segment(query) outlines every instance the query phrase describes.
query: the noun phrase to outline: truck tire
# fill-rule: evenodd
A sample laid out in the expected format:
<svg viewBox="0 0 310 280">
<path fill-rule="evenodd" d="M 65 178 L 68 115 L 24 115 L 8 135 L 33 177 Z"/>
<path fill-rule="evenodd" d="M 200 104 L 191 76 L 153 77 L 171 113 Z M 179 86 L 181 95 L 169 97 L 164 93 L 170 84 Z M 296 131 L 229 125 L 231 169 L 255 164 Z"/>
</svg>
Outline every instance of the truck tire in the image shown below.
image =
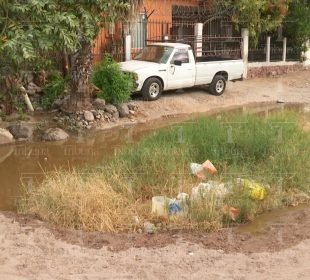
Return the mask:
<svg viewBox="0 0 310 280">
<path fill-rule="evenodd" d="M 213 79 L 211 84 L 210 85 L 209 89 L 212 94 L 218 96 L 222 95 L 224 93 L 226 86 L 226 80 L 223 76 L 219 75 L 216 75 Z"/>
<path fill-rule="evenodd" d="M 144 100 L 148 101 L 152 101 L 157 100 L 160 96 L 163 90 L 163 86 L 161 81 L 157 78 L 153 77 L 155 78 L 150 78 L 145 81 L 141 91 L 142 95 Z"/>
</svg>

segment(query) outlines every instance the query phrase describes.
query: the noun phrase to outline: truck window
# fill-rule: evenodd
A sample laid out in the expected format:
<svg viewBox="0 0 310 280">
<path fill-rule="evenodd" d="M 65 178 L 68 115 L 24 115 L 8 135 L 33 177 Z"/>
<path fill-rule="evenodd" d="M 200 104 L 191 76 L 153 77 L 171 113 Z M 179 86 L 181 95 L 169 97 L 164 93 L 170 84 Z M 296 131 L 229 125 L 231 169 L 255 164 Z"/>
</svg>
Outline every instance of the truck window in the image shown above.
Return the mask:
<svg viewBox="0 0 310 280">
<path fill-rule="evenodd" d="M 172 64 L 177 60 L 182 62 L 183 63 L 189 63 L 189 58 L 188 49 L 177 49 L 171 61 L 171 65 Z"/>
<path fill-rule="evenodd" d="M 173 47 L 162 46 L 158 45 L 150 45 L 146 47 L 133 59 L 136 60 L 145 61 L 159 63 L 167 63 L 168 60 L 173 51 Z"/>
</svg>

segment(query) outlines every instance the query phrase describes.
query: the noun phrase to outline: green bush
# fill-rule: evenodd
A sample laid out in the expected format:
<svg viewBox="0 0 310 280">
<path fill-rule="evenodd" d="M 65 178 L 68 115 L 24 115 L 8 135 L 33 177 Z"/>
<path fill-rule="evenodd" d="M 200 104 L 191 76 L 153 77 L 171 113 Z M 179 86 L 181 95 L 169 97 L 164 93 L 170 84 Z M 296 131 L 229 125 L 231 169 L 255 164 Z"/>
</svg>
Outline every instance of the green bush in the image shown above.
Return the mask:
<svg viewBox="0 0 310 280">
<path fill-rule="evenodd" d="M 45 108 L 49 109 L 57 98 L 63 95 L 65 88 L 66 84 L 66 80 L 62 75 L 60 72 L 54 72 L 48 76 L 48 83 L 46 84 L 42 90 L 43 91 L 43 95 L 41 101 L 42 106 Z"/>
<path fill-rule="evenodd" d="M 131 93 L 134 89 L 134 85 L 133 78 L 131 74 L 122 72 L 119 64 L 115 62 L 111 56 L 107 55 L 101 62 L 95 65 L 92 77 L 92 83 L 102 91 L 98 96 L 103 99 L 114 104 L 118 104 L 120 103 L 127 102 L 130 98 Z"/>
</svg>

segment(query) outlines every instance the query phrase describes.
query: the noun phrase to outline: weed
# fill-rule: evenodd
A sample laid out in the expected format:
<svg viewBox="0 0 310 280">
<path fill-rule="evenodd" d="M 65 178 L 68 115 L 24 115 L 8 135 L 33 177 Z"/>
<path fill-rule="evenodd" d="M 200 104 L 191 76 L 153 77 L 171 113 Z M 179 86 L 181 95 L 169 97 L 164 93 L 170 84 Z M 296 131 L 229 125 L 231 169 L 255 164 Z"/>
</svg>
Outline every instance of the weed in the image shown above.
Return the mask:
<svg viewBox="0 0 310 280">
<path fill-rule="evenodd" d="M 135 228 L 130 218 L 137 214 L 141 220 L 156 220 L 150 213 L 152 196 L 161 195 L 175 197 L 180 192 L 191 193 L 191 189 L 200 182 L 189 173 L 189 162 L 202 162 L 209 158 L 218 169 L 218 174 L 208 179 L 224 182 L 234 182 L 236 178 L 248 178 L 269 186 L 267 197 L 261 201 L 253 201 L 241 186 L 232 183 L 232 193 L 219 200 L 212 191 L 206 198 L 189 203 L 189 216 L 185 219 L 168 219 L 167 224 L 183 228 L 198 228 L 208 230 L 216 230 L 229 221 L 222 209 L 226 204 L 240 209 L 239 223 L 251 220 L 259 213 L 285 205 L 292 195 L 302 194 L 309 195 L 310 142 L 310 134 L 302 129 L 298 116 L 291 112 L 284 112 L 265 119 L 256 116 L 232 115 L 223 115 L 221 119 L 211 118 L 202 118 L 182 124 L 182 131 L 180 135 L 180 125 L 162 129 L 151 135 L 142 139 L 137 145 L 121 149 L 113 159 L 103 162 L 96 170 L 94 175 L 82 175 L 76 171 L 69 173 L 61 172 L 49 175 L 39 187 L 28 192 L 27 201 L 27 212 L 34 213 L 51 222 L 61 225 L 90 230 L 102 230 L 115 231 Z"/>
</svg>

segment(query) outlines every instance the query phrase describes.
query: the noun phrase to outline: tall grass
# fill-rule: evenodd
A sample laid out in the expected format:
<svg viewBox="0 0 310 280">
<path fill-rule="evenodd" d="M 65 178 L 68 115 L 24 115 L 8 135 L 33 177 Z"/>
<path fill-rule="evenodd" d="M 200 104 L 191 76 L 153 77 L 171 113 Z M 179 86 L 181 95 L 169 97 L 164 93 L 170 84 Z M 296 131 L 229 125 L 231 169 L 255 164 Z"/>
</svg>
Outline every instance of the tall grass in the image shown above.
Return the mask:
<svg viewBox="0 0 310 280">
<path fill-rule="evenodd" d="M 143 139 L 137 144 L 120 150 L 112 160 L 99 164 L 95 170 L 90 170 L 93 176 L 81 175 L 76 171 L 47 176 L 46 180 L 37 188 L 32 190 L 26 195 L 25 202 L 27 212 L 35 213 L 44 219 L 57 224 L 90 230 L 102 230 L 113 231 L 126 230 L 138 225 L 133 223 L 132 218 L 136 214 L 140 219 L 141 223 L 145 220 L 158 221 L 150 213 L 150 203 L 152 196 L 159 195 L 174 197 L 180 192 L 190 193 L 192 187 L 198 184 L 198 180 L 190 174 L 189 166 L 190 162 L 202 162 L 209 158 L 219 171 L 217 175 L 207 179 L 225 182 L 232 181 L 236 178 L 248 178 L 270 186 L 267 198 L 262 201 L 253 201 L 239 188 L 234 185 L 232 194 L 220 200 L 211 195 L 191 205 L 188 218 L 178 218 L 172 217 L 164 223 L 190 228 L 216 229 L 229 220 L 223 211 L 223 205 L 230 205 L 241 210 L 239 221 L 251 220 L 258 213 L 283 205 L 288 197 L 296 193 L 309 193 L 310 139 L 309 133 L 303 131 L 299 116 L 292 112 L 277 113 L 267 119 L 252 115 L 227 115 L 196 119 L 190 122 L 162 129 Z"/>
</svg>

